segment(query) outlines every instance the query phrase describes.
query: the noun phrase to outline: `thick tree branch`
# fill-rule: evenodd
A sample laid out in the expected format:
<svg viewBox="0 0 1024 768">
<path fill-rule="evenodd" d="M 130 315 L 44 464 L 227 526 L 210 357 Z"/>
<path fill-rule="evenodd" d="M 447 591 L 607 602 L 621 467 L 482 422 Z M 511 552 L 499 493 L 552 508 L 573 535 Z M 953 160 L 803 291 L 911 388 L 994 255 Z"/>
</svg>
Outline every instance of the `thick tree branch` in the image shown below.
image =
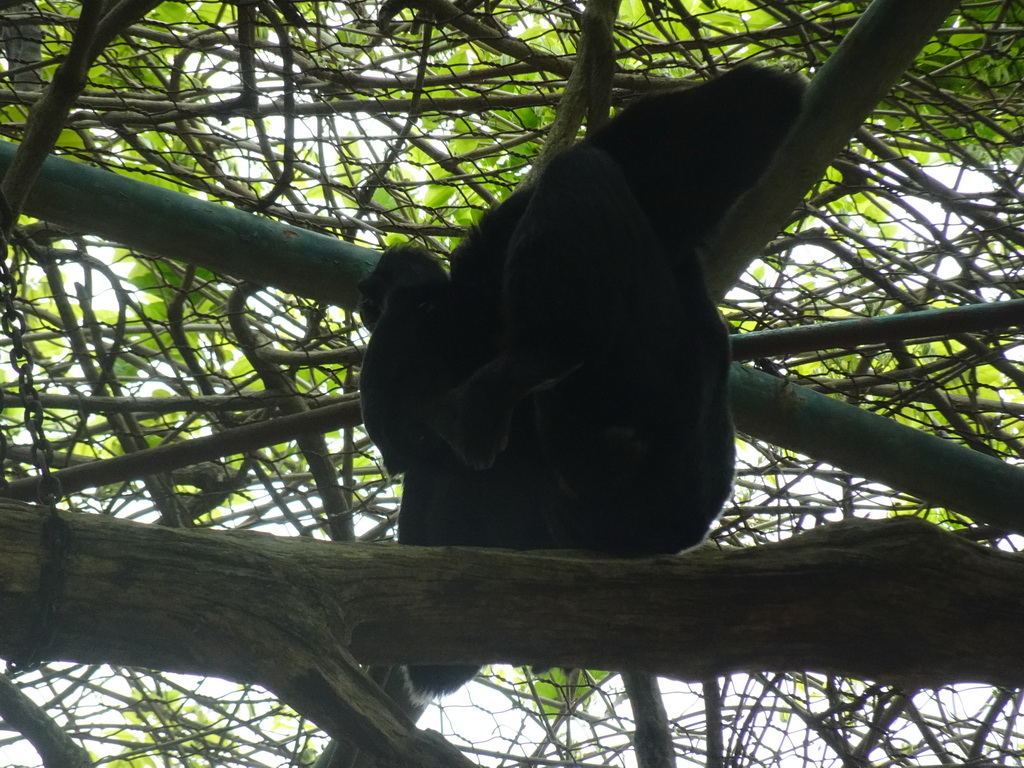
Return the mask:
<svg viewBox="0 0 1024 768">
<path fill-rule="evenodd" d="M 916 686 L 975 681 L 1012 686 L 1024 683 L 1024 663 L 1017 640 L 1024 631 L 1024 557 L 979 546 L 917 519 L 835 524 L 780 544 L 735 551 L 704 549 L 679 556 L 627 561 L 581 555 L 330 543 L 249 533 L 200 532 L 141 525 L 98 516 L 67 515 L 72 540 L 66 557 L 65 594 L 57 603 L 54 658 L 91 663 L 109 662 L 262 682 L 333 735 L 379 750 L 379 735 L 409 745 L 408 725 L 376 696 L 366 678 L 352 672 L 348 653 L 362 663 L 526 662 L 608 669 L 629 668 L 694 680 L 741 671 L 807 669 Z M 12 658 L 31 645 L 42 554 L 41 510 L 9 501 L 0 506 L 0 653 Z"/>
<path fill-rule="evenodd" d="M 207 671 L 229 679 L 258 681 L 334 736 L 371 754 L 377 766 L 451 768 L 470 765 L 462 755 L 438 736 L 420 732 L 350 657 L 346 637 L 350 631 L 343 604 L 310 583 L 317 578 L 298 551 L 287 553 L 263 546 L 276 540 L 271 537 L 205 535 L 190 531 L 183 540 L 162 527 L 126 526 L 121 522 L 85 515 L 68 515 L 70 542 L 64 560 L 66 593 L 56 607 L 62 638 L 50 647 L 63 659 L 85 658 L 189 672 Z M 0 508 L 0 613 L 6 620 L 0 630 L 0 654 L 11 659 L 33 646 L 42 548 L 42 511 L 7 501 Z M 128 553 L 137 542 L 143 548 Z"/>
</svg>

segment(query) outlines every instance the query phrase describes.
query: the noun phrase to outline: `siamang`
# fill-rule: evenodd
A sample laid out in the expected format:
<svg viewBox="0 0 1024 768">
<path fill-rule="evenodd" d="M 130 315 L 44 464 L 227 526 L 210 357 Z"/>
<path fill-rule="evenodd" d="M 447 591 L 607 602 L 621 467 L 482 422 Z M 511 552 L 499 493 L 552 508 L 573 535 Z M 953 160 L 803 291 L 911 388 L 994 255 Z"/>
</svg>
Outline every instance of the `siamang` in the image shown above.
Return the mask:
<svg viewBox="0 0 1024 768">
<path fill-rule="evenodd" d="M 497 355 L 454 390 L 445 408 L 454 410 L 454 429 L 437 425 L 466 463 L 478 470 L 489 468 L 508 447 L 513 414 L 532 412 L 543 459 L 555 472 L 564 500 L 559 521 L 575 533 L 568 546 L 619 555 L 669 554 L 699 543 L 720 511 L 731 486 L 734 445 L 725 389 L 730 355 L 727 333 L 701 282 L 683 291 L 673 278 L 672 262 L 617 165 L 608 154 L 585 141 L 554 158 L 538 180 L 510 243 L 502 296 L 504 334 Z"/>
<path fill-rule="evenodd" d="M 536 434 L 527 411 L 516 417 L 512 428 L 513 446 L 484 471 L 469 469 L 430 426 L 440 401 L 495 352 L 495 340 L 453 298 L 451 281 L 436 259 L 416 248 L 404 246 L 386 251 L 371 276 L 360 284 L 362 320 L 373 333 L 363 360 L 360 385 L 363 420 L 390 473 L 404 475 L 399 537 L 402 543 L 429 546 L 455 545 L 531 549 L 557 546 L 547 529 L 560 501 L 556 477 L 540 457 Z"/>
<path fill-rule="evenodd" d="M 698 249 L 737 198 L 759 178 L 800 111 L 802 80 L 773 70 L 741 67 L 705 85 L 643 98 L 550 162 L 536 182 L 487 213 L 453 254 L 449 276 L 427 253 L 408 246 L 386 252 L 372 275 L 361 284 L 363 320 L 373 333 L 360 374 L 365 423 L 390 473 L 405 475 L 398 540 L 410 545 L 465 545 L 527 549 L 570 548 L 633 556 L 676 552 L 699 543 L 720 511 L 731 488 L 734 456 L 732 427 L 727 405 L 728 336 L 705 289 Z M 426 697 L 455 690 L 475 674 L 476 666 L 410 667 L 412 688 Z"/>
<path fill-rule="evenodd" d="M 429 426 L 442 398 L 497 351 L 497 314 L 456 302 L 448 276 L 431 256 L 416 248 L 405 246 L 386 251 L 371 276 L 361 283 L 360 313 L 372 336 L 363 360 L 360 383 L 364 423 L 390 474 L 404 474 L 398 541 L 406 545 L 499 547 L 528 550 L 559 547 L 551 527 L 557 523 L 562 499 L 553 470 L 541 459 L 535 430 L 525 409 L 513 419 L 511 446 L 489 468 L 479 471 L 467 467 Z M 449 665 L 406 667 L 412 691 L 423 700 L 458 689 L 478 673 L 477 665 Z M 480 231 L 489 232 L 486 221 Z"/>
</svg>

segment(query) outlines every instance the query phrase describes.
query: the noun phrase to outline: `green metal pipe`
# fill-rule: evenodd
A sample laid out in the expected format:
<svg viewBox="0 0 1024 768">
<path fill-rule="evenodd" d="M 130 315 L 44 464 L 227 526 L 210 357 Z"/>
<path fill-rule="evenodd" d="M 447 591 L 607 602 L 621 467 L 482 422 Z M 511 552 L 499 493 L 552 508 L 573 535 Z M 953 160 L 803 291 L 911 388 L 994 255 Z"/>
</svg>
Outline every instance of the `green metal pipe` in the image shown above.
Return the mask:
<svg viewBox="0 0 1024 768">
<path fill-rule="evenodd" d="M 818 350 L 851 349 L 865 345 L 934 337 L 943 338 L 959 334 L 986 331 L 998 331 L 1024 325 L 1024 298 L 958 307 L 918 311 L 887 316 L 825 321 L 809 325 L 803 325 L 739 334 L 732 337 L 733 360 L 747 360 L 763 357 L 785 356 Z"/>
<path fill-rule="evenodd" d="M 51 155 L 45 162 L 24 207 L 27 214 L 72 231 L 96 235 L 150 255 L 205 267 L 219 274 L 228 274 L 262 285 L 353 309 L 357 300 L 356 283 L 371 270 L 378 257 L 378 252 L 223 205 L 197 199 L 185 194 Z M 0 140 L 0 175 L 6 173 L 17 149 L 17 145 Z"/>
<path fill-rule="evenodd" d="M 896 489 L 903 490 L 929 502 L 1008 530 L 1024 532 L 1024 471 L 992 457 L 904 425 L 899 422 L 841 402 L 768 374 L 734 363 L 730 376 L 731 402 L 737 427 L 742 431 Z"/>
</svg>

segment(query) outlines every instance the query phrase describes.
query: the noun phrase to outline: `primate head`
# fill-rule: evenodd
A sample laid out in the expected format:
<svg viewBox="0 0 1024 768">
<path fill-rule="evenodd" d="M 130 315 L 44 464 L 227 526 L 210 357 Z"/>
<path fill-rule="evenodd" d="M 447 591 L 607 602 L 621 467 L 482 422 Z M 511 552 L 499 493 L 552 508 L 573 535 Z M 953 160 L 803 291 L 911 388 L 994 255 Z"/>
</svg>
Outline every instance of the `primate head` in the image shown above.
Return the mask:
<svg viewBox="0 0 1024 768">
<path fill-rule="evenodd" d="M 357 284 L 362 296 L 357 307 L 364 326 L 372 332 L 386 309 L 389 299 L 394 291 L 406 288 L 415 288 L 448 282 L 448 276 L 440 262 L 423 249 L 408 244 L 385 250 L 370 276 Z"/>
</svg>

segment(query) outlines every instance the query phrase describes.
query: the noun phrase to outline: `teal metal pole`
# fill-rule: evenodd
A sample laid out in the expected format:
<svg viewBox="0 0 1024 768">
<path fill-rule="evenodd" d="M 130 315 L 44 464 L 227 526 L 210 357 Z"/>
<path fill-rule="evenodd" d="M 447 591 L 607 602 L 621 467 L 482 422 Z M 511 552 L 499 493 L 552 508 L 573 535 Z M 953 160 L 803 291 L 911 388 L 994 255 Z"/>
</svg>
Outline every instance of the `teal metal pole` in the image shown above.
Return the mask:
<svg viewBox="0 0 1024 768">
<path fill-rule="evenodd" d="M 200 200 L 181 193 L 51 155 L 45 162 L 25 205 L 25 213 L 71 231 L 95 235 L 150 255 L 196 265 L 263 285 L 349 308 L 356 307 L 358 281 L 371 271 L 379 253 L 322 234 L 314 233 L 224 205 Z M 0 175 L 6 172 L 18 146 L 0 140 Z"/>
<path fill-rule="evenodd" d="M 990 456 L 904 425 L 899 422 L 841 402 L 769 374 L 734 364 L 730 375 L 731 401 L 737 426 L 742 431 L 896 489 L 903 490 L 936 505 L 1011 531 L 1024 532 L 1024 470 Z"/>
</svg>

